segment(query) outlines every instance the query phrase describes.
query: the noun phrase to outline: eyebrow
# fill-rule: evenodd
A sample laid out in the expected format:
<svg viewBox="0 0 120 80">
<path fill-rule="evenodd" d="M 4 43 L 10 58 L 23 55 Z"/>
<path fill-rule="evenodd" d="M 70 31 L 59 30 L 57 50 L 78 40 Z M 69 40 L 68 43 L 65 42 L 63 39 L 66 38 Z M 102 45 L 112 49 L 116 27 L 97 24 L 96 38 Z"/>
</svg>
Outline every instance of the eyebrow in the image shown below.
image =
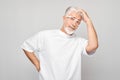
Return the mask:
<svg viewBox="0 0 120 80">
<path fill-rule="evenodd" d="M 75 18 L 76 18 L 77 20 L 77 18 L 73 16 Z M 78 19 L 79 20 L 80 20 L 82 19 Z M 72 16 L 71 15 L 71 17 L 72 17 Z"/>
<path fill-rule="evenodd" d="M 77 19 L 75 16 L 74 18 L 80 21 L 82 19 Z M 72 17 L 72 16 L 71 15 L 71 17 Z"/>
<path fill-rule="evenodd" d="M 78 20 L 79 21 L 82 19 L 77 19 L 76 17 L 72 16 L 65 16 L 68 17 L 72 17 Z"/>
</svg>

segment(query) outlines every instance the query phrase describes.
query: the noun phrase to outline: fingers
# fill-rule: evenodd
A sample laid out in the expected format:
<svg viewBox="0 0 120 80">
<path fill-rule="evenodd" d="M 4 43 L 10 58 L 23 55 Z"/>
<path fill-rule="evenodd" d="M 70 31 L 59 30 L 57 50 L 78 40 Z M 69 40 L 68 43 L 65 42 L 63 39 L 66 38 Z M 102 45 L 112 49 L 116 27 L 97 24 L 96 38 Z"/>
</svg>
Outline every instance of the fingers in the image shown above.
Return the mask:
<svg viewBox="0 0 120 80">
<path fill-rule="evenodd" d="M 37 68 L 37 70 L 39 73 L 41 69 L 39 68 L 41 67 Z"/>
<path fill-rule="evenodd" d="M 84 22 L 84 18 L 85 12 L 83 9 L 80 9 L 81 17 L 82 15 L 82 19 Z"/>
<path fill-rule="evenodd" d="M 80 9 L 80 11 L 84 17 L 84 15 L 88 16 L 86 11 L 82 9 Z"/>
<path fill-rule="evenodd" d="M 89 17 L 86 11 L 82 9 L 80 9 L 80 10 L 82 17 L 83 21 L 87 22 L 89 19 Z"/>
<path fill-rule="evenodd" d="M 86 11 L 82 9 L 80 9 L 81 13 L 86 14 Z"/>
</svg>

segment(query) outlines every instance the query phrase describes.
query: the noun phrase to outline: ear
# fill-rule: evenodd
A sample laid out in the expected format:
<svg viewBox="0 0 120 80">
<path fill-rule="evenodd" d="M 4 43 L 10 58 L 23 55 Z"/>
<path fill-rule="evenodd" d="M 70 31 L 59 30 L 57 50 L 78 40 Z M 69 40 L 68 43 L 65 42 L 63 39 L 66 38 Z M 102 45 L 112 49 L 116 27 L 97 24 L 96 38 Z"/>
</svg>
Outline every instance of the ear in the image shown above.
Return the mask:
<svg viewBox="0 0 120 80">
<path fill-rule="evenodd" d="M 63 20 L 65 20 L 65 16 L 63 16 Z"/>
<path fill-rule="evenodd" d="M 63 15 L 63 21 L 67 20 L 66 19 L 65 15 L 64 17 Z"/>
</svg>

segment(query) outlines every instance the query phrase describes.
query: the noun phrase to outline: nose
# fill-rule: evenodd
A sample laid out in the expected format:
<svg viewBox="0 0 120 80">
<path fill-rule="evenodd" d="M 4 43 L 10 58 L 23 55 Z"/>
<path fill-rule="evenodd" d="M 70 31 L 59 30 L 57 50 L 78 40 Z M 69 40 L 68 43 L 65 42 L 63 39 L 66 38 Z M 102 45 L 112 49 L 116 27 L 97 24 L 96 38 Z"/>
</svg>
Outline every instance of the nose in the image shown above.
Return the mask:
<svg viewBox="0 0 120 80">
<path fill-rule="evenodd" d="M 78 24 L 76 20 L 73 21 L 73 26 L 78 26 Z"/>
<path fill-rule="evenodd" d="M 73 22 L 71 26 L 74 30 L 75 28 L 76 30 L 77 26 L 76 22 Z"/>
</svg>

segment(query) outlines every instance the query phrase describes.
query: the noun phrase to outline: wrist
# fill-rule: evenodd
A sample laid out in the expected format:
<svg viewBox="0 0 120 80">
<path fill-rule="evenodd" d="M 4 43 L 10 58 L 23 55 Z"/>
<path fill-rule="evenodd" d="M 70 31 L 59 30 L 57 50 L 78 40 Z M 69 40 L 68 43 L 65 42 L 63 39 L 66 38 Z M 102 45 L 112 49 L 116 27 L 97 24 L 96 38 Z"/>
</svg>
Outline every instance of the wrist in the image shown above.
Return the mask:
<svg viewBox="0 0 120 80">
<path fill-rule="evenodd" d="M 91 19 L 88 19 L 86 22 L 87 25 L 91 25 L 92 23 Z"/>
</svg>

